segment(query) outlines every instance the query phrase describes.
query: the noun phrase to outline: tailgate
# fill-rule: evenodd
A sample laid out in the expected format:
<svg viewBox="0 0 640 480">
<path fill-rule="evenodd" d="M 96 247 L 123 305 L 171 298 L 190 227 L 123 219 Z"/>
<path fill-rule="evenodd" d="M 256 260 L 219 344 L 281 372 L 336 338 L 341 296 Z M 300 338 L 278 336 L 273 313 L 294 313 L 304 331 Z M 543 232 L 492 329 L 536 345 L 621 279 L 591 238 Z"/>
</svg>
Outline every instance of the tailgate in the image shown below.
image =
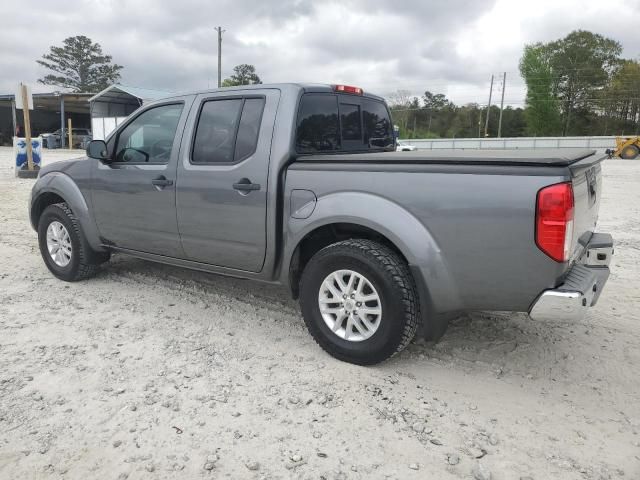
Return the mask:
<svg viewBox="0 0 640 480">
<path fill-rule="evenodd" d="M 570 165 L 570 169 L 572 177 L 573 190 L 574 194 L 574 224 L 573 228 L 574 250 L 571 259 L 576 260 L 583 252 L 596 228 L 600 203 L 602 188 L 602 174 L 601 163 L 603 159 L 595 156 Z"/>
</svg>

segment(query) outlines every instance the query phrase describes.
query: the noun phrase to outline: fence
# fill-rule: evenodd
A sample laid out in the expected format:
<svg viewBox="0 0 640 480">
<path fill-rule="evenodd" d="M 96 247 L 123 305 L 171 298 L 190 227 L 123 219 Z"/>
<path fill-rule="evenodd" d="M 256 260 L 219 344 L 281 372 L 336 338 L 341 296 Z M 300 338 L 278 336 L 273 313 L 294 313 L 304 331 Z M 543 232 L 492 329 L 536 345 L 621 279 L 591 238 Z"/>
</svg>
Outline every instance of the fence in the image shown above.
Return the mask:
<svg viewBox="0 0 640 480">
<path fill-rule="evenodd" d="M 449 139 L 418 139 L 404 140 L 406 144 L 414 145 L 419 149 L 426 149 L 430 150 L 441 149 L 531 149 L 554 148 L 578 148 L 591 149 L 602 151 L 608 148 L 615 148 L 616 144 L 615 140 L 616 136 L 593 136 L 591 137 L 525 137 L 503 138 L 471 138 Z"/>
</svg>

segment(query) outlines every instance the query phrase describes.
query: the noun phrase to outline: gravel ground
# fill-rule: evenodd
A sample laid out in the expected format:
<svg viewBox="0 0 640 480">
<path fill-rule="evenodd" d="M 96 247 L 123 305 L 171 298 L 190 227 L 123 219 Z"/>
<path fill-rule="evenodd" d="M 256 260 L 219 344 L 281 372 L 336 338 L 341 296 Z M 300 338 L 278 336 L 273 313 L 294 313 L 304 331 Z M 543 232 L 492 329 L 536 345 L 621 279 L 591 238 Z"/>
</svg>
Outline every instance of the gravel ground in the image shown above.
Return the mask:
<svg viewBox="0 0 640 480">
<path fill-rule="evenodd" d="M 617 244 L 610 280 L 597 307 L 578 323 L 535 323 L 523 314 L 476 313 L 456 320 L 443 340 L 435 345 L 416 340 L 404 353 L 381 365 L 367 369 L 336 361 L 320 350 L 306 332 L 297 304 L 281 288 L 183 270 L 117 255 L 93 280 L 71 285 L 52 278 L 40 258 L 35 235 L 28 224 L 26 208 L 32 181 L 15 179 L 9 166 L 10 148 L 0 152 L 0 479 L 63 478 L 135 479 L 139 478 L 464 479 L 640 479 L 640 312 L 640 162 L 606 161 L 600 229 L 614 234 Z M 69 152 L 46 151 L 48 159 L 69 157 Z"/>
</svg>

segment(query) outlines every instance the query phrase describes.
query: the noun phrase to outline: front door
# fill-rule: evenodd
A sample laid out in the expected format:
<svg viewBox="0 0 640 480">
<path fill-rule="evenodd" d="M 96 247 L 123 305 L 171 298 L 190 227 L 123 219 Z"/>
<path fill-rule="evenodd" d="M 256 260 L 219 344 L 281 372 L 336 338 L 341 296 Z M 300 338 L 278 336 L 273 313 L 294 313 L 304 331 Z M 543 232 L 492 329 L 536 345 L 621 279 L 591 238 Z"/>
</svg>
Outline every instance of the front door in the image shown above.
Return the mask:
<svg viewBox="0 0 640 480">
<path fill-rule="evenodd" d="M 177 228 L 175 201 L 176 197 L 176 169 L 181 136 L 191 97 L 179 101 L 150 107 L 137 115 L 121 128 L 109 142 L 111 163 L 98 162 L 94 170 L 92 194 L 94 213 L 98 228 L 104 243 L 127 249 L 174 257 L 184 257 Z"/>
<path fill-rule="evenodd" d="M 252 272 L 260 272 L 264 261 L 266 248 L 266 231 L 267 183 L 273 126 L 280 92 L 274 89 L 263 89 L 250 92 L 202 95 L 196 100 L 189 123 L 192 127 L 185 132 L 178 171 L 177 202 L 178 227 L 184 250 L 188 259 L 214 265 Z"/>
</svg>

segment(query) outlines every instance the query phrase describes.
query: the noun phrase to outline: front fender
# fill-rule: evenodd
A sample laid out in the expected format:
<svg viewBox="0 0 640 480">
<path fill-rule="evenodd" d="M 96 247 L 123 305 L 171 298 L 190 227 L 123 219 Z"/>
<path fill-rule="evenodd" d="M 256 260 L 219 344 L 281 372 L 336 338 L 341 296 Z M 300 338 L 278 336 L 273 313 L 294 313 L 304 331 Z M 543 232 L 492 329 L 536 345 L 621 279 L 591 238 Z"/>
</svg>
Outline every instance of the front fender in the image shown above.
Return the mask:
<svg viewBox="0 0 640 480">
<path fill-rule="evenodd" d="M 290 263 L 296 248 L 307 235 L 318 228 L 331 224 L 342 223 L 356 224 L 375 231 L 392 242 L 405 257 L 414 273 L 419 272 L 423 279 L 416 279 L 417 286 L 424 285 L 428 292 L 420 292 L 429 296 L 433 308 L 438 312 L 446 312 L 459 310 L 461 306 L 458 290 L 439 246 L 427 227 L 416 217 L 400 205 L 386 198 L 374 194 L 362 192 L 336 192 L 318 198 L 316 207 L 308 219 L 296 219 L 289 216 L 286 220 L 286 225 L 282 274 L 288 273 Z"/>
<path fill-rule="evenodd" d="M 42 202 L 46 198 L 46 194 L 54 194 L 62 198 L 70 208 L 78 221 L 87 240 L 92 249 L 99 251 L 103 250 L 97 228 L 95 222 L 90 213 L 86 200 L 81 191 L 74 181 L 67 175 L 61 172 L 55 171 L 46 174 L 38 178 L 32 190 L 29 210 L 31 225 L 37 232 L 39 215 L 42 210 Z"/>
</svg>

